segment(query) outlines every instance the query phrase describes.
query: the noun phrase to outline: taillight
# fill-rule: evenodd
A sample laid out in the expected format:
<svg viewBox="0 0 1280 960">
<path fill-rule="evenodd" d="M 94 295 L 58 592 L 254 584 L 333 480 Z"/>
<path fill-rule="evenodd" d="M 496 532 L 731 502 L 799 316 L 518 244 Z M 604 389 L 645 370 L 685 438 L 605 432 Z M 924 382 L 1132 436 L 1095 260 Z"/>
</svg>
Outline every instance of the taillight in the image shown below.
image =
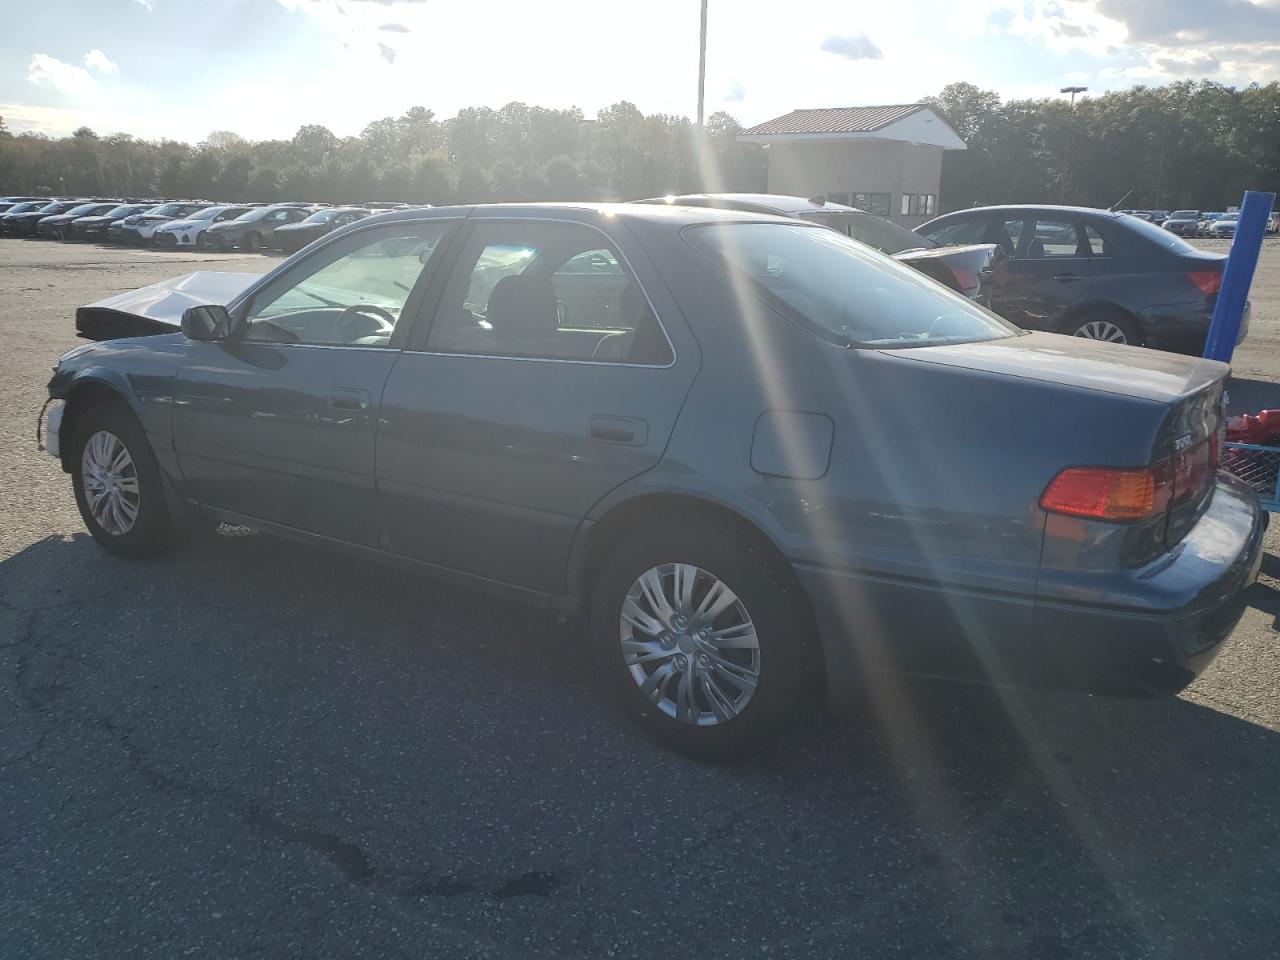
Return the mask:
<svg viewBox="0 0 1280 960">
<path fill-rule="evenodd" d="M 970 271 L 961 267 L 952 267 L 952 271 L 956 282 L 960 291 L 967 293 L 977 288 L 979 284 L 978 278 Z"/>
<path fill-rule="evenodd" d="M 1168 499 L 1168 472 L 1155 467 L 1136 469 L 1122 469 L 1098 467 L 1075 467 L 1062 470 L 1047 487 L 1040 500 L 1040 506 L 1046 511 L 1076 516 L 1113 521 L 1136 521 L 1152 516 L 1164 509 Z"/>
<path fill-rule="evenodd" d="M 1202 271 L 1193 271 L 1186 274 L 1188 280 L 1203 294 L 1207 296 L 1219 292 L 1222 278 L 1222 270 L 1204 270 Z"/>
<path fill-rule="evenodd" d="M 1175 508 L 1199 497 L 1212 481 L 1216 468 L 1216 435 L 1172 457 L 1173 486 L 1170 507 Z"/>
<path fill-rule="evenodd" d="M 1053 479 L 1040 498 L 1040 507 L 1049 512 L 1117 522 L 1139 521 L 1169 511 L 1199 497 L 1211 483 L 1217 466 L 1217 444 L 1215 436 L 1169 458 L 1145 468 L 1076 467 L 1064 469 Z"/>
</svg>

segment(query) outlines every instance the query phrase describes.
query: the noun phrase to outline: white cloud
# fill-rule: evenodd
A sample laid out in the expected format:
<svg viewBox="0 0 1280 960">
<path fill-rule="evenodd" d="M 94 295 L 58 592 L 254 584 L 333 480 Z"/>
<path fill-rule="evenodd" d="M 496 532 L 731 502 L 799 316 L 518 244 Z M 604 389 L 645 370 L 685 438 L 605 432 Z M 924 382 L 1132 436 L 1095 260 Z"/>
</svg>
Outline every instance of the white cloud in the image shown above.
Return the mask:
<svg viewBox="0 0 1280 960">
<path fill-rule="evenodd" d="M 113 74 L 119 71 L 118 65 L 107 57 L 101 50 L 96 48 L 91 50 L 84 56 L 84 64 L 86 68 L 103 75 Z"/>
<path fill-rule="evenodd" d="M 138 4 L 143 7 L 148 11 L 153 10 L 153 0 L 133 0 Z"/>
<path fill-rule="evenodd" d="M 821 44 L 821 50 L 851 60 L 874 59 L 881 59 L 883 55 L 881 49 L 864 33 L 859 33 L 843 36 L 829 36 Z"/>
<path fill-rule="evenodd" d="M 28 64 L 27 77 L 30 82 L 39 86 L 46 86 L 68 95 L 79 97 L 87 96 L 95 92 L 97 88 L 96 80 L 84 68 L 69 64 L 43 53 L 33 55 Z"/>
</svg>

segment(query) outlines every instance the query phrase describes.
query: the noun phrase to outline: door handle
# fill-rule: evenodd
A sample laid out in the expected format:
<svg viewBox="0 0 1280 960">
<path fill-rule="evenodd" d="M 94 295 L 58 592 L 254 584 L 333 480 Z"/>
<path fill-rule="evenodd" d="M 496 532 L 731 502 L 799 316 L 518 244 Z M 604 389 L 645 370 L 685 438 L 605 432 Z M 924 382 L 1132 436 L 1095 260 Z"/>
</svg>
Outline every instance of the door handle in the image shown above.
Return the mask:
<svg viewBox="0 0 1280 960">
<path fill-rule="evenodd" d="M 647 422 L 642 419 L 601 415 L 592 415 L 590 419 L 590 433 L 592 438 L 608 442 L 632 445 L 643 445 L 647 439 Z"/>
<path fill-rule="evenodd" d="M 329 401 L 330 407 L 340 410 L 357 411 L 363 411 L 369 409 L 370 399 L 367 391 L 343 388 L 336 388 L 330 392 Z"/>
<path fill-rule="evenodd" d="M 1080 275 L 1069 273 L 1065 273 L 1061 274 L 1057 274 L 1052 278 L 1063 283 L 1076 282 L 1084 279 L 1084 277 Z"/>
</svg>

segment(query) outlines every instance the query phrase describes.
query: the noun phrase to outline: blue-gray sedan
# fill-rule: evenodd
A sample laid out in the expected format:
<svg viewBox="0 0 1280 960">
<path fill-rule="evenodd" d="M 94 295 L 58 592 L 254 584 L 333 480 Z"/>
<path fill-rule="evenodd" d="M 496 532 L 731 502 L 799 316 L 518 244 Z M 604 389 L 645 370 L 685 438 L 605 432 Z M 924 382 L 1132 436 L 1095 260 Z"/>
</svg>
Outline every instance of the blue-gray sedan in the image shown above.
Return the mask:
<svg viewBox="0 0 1280 960">
<path fill-rule="evenodd" d="M 562 204 L 408 210 L 365 219 L 318 240 L 265 276 L 197 273 L 79 309 L 76 326 L 94 342 L 62 356 L 51 383 L 45 442 L 69 473 L 86 526 L 108 551 L 134 557 L 167 547 L 185 518 L 199 514 L 407 564 L 473 584 L 582 608 L 606 678 L 625 713 L 660 740 L 698 757 L 737 757 L 765 746 L 822 684 L 838 698 L 872 690 L 882 670 L 1117 692 L 1174 692 L 1194 678 L 1235 624 L 1259 562 L 1263 524 L 1254 495 L 1216 468 L 1226 365 L 1048 333 L 1026 333 L 917 272 L 824 227 L 767 215 L 701 208 Z"/>
</svg>

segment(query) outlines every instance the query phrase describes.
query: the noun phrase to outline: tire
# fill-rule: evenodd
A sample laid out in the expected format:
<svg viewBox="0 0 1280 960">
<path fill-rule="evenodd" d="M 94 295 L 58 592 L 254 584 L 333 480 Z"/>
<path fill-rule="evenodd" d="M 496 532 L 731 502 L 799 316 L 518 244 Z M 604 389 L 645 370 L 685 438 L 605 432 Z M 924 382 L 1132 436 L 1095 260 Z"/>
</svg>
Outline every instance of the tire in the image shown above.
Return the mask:
<svg viewBox="0 0 1280 960">
<path fill-rule="evenodd" d="M 206 240 L 204 232 L 202 231 L 196 235 L 194 242 L 195 247 L 202 250 L 207 248 L 208 244 Z"/>
<path fill-rule="evenodd" d="M 261 236 L 255 232 L 250 232 L 243 238 L 242 245 L 245 250 L 251 252 L 257 252 L 262 248 L 263 244 Z"/>
<path fill-rule="evenodd" d="M 50 237 L 51 241 L 61 242 L 64 238 L 63 230 L 54 228 L 56 229 L 51 230 Z"/>
<path fill-rule="evenodd" d="M 712 762 L 742 759 L 766 749 L 796 716 L 808 674 L 811 615 L 789 568 L 759 545 L 707 527 L 660 525 L 627 533 L 604 562 L 591 595 L 590 635 L 607 686 L 621 712 L 655 740 L 687 756 Z M 694 573 L 682 616 L 654 617 L 661 607 L 650 600 L 655 583 L 665 598 L 675 598 L 677 577 L 688 583 L 688 571 Z M 709 621 L 697 613 L 718 586 L 727 587 L 733 601 Z M 728 634 L 735 647 L 717 647 L 702 628 Z"/>
<path fill-rule="evenodd" d="M 76 426 L 72 449 L 72 480 L 76 502 L 86 527 L 97 542 L 110 553 L 125 557 L 136 558 L 157 554 L 173 544 L 176 532 L 167 504 L 160 467 L 137 419 L 121 402 L 109 402 L 86 409 Z M 103 487 L 102 476 L 101 464 L 109 459 L 119 464 L 119 449 L 123 449 L 131 462 L 118 468 L 112 475 L 119 493 L 115 509 L 109 502 L 111 493 L 99 493 Z M 131 520 L 128 515 L 130 504 L 135 512 Z M 130 497 L 131 487 L 137 492 Z"/>
<path fill-rule="evenodd" d="M 1067 335 L 1139 347 L 1145 345 L 1145 337 L 1140 328 L 1130 315 L 1120 310 L 1106 307 L 1100 307 L 1092 310 L 1087 309 L 1074 314 L 1065 321 L 1059 331 Z"/>
</svg>

